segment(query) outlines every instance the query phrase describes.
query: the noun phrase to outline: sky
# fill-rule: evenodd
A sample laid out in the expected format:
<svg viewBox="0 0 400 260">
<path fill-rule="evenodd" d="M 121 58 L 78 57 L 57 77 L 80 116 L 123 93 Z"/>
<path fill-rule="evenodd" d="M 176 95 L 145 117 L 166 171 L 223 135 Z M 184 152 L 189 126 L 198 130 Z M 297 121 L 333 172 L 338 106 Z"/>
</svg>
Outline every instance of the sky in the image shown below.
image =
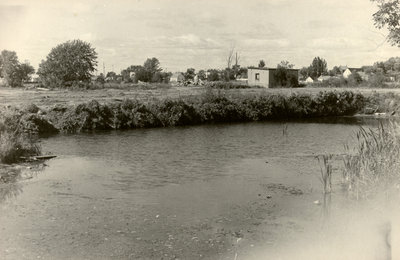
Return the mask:
<svg viewBox="0 0 400 260">
<path fill-rule="evenodd" d="M 0 50 L 6 49 L 16 51 L 20 61 L 28 60 L 37 70 L 39 64 L 55 46 L 69 40 L 80 39 L 91 43 L 98 53 L 98 71 L 103 73 L 103 63 L 106 71 L 119 72 L 131 65 L 142 65 L 147 58 L 155 57 L 159 59 L 162 68 L 168 71 L 184 71 L 191 67 L 196 69 L 225 68 L 229 51 L 234 48 L 240 57 L 239 64 L 243 66 L 256 66 L 262 58 L 268 67 L 275 67 L 281 60 L 287 60 L 298 68 L 310 65 L 314 57 L 318 56 L 326 60 L 329 68 L 338 65 L 346 65 L 350 67 L 359 67 L 400 55 L 400 48 L 392 46 L 385 41 L 386 31 L 375 29 L 372 16 L 377 10 L 376 5 L 369 0 L 181 0 L 116 0 L 112 1 L 42 0 L 29 1 L 17 0 L 0 0 Z"/>
</svg>

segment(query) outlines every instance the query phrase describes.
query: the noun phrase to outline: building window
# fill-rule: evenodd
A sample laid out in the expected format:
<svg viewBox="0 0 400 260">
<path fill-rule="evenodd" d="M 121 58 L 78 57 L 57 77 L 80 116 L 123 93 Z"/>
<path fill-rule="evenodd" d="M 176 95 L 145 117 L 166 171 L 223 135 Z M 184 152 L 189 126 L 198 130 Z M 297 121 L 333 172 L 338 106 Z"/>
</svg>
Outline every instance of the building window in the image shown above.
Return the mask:
<svg viewBox="0 0 400 260">
<path fill-rule="evenodd" d="M 261 74 L 257 73 L 255 75 L 255 80 L 260 80 L 260 75 Z"/>
</svg>

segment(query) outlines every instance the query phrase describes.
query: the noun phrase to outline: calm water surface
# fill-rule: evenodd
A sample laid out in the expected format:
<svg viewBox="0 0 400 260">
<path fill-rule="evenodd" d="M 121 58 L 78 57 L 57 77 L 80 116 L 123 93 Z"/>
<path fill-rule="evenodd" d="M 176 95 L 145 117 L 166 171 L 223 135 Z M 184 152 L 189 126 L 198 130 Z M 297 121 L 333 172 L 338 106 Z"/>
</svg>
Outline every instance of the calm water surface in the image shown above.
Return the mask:
<svg viewBox="0 0 400 260">
<path fill-rule="evenodd" d="M 375 125 L 375 121 L 367 122 L 356 119 L 343 120 L 339 122 L 277 122 L 185 127 L 160 129 L 146 129 L 73 135 L 60 135 L 41 140 L 43 149 L 59 156 L 47 162 L 48 166 L 34 176 L 7 186 L 8 194 L 14 194 L 0 203 L 0 256 L 6 259 L 169 259 L 232 259 L 239 252 L 249 252 L 254 247 L 276 242 L 282 231 L 291 232 L 302 228 L 304 220 L 295 217 L 302 203 L 307 203 L 320 196 L 319 167 L 314 155 L 326 153 L 341 154 L 344 144 L 353 142 L 352 136 L 361 124 L 368 126 Z M 311 217 L 316 217 L 317 213 L 307 208 Z"/>
</svg>

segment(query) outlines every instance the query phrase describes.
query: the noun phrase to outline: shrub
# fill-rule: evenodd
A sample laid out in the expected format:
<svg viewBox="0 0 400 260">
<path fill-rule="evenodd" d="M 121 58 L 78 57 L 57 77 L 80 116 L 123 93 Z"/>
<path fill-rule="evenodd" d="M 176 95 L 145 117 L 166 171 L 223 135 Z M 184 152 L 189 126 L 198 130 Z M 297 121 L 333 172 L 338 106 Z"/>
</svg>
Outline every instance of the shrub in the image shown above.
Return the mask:
<svg viewBox="0 0 400 260">
<path fill-rule="evenodd" d="M 19 110 L 13 109 L 1 111 L 0 116 L 0 161 L 3 163 L 14 163 L 22 160 L 21 157 L 27 157 L 40 154 L 40 147 L 35 142 L 36 138 L 32 133 L 27 133 L 21 122 L 23 117 Z"/>
<path fill-rule="evenodd" d="M 153 114 L 157 117 L 160 122 L 162 126 L 168 126 L 189 125 L 198 123 L 201 121 L 200 116 L 192 104 L 189 104 L 182 100 L 174 100 L 166 99 L 152 106 Z"/>
<path fill-rule="evenodd" d="M 0 134 L 0 162 L 8 164 L 15 163 L 24 159 L 21 157 L 26 157 L 38 155 L 42 152 L 41 151 L 40 146 L 34 143 L 33 139 L 27 135 L 19 132 L 1 131 Z"/>
<path fill-rule="evenodd" d="M 372 75 L 368 81 L 368 86 L 372 88 L 384 88 L 385 86 L 386 79 L 384 75 L 379 73 L 378 74 Z"/>
<path fill-rule="evenodd" d="M 243 118 L 243 114 L 240 108 L 239 104 L 230 99 L 224 94 L 221 92 L 215 93 L 212 91 L 208 91 L 201 99 L 197 106 L 198 112 L 204 122 L 230 122 L 239 121 Z"/>
<path fill-rule="evenodd" d="M 105 105 L 100 105 L 97 101 L 93 100 L 88 103 L 81 104 L 73 108 L 69 109 L 63 114 L 61 119 L 59 123 L 59 129 L 65 132 L 73 133 L 74 132 L 78 132 L 84 130 L 104 130 L 113 128 L 113 116 L 111 110 Z"/>
<path fill-rule="evenodd" d="M 136 100 L 125 99 L 122 103 L 116 106 L 112 109 L 114 114 L 114 127 L 118 129 L 139 128 L 160 126 L 160 121 L 156 118 L 146 105 Z"/>
<path fill-rule="evenodd" d="M 209 88 L 218 89 L 238 89 L 255 88 L 262 88 L 259 86 L 250 86 L 241 82 L 227 81 L 229 82 L 221 81 L 213 81 L 209 82 L 206 82 L 205 86 Z"/>
</svg>

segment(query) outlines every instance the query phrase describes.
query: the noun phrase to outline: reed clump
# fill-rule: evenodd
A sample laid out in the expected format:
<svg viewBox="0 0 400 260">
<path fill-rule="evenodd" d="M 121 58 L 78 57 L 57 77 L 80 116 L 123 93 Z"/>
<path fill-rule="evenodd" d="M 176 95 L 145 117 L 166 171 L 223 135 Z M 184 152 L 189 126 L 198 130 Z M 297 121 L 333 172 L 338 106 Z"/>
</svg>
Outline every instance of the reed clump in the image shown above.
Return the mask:
<svg viewBox="0 0 400 260">
<path fill-rule="evenodd" d="M 324 194 L 326 194 L 331 193 L 332 189 L 332 174 L 333 170 L 332 163 L 332 159 L 333 155 L 329 154 L 325 154 L 323 155 L 317 156 L 318 161 L 320 166 L 320 170 L 321 174 L 320 179 L 323 185 L 323 190 Z"/>
<path fill-rule="evenodd" d="M 344 168 L 342 177 L 343 179 L 343 184 L 348 192 L 357 199 L 367 199 L 375 196 L 383 191 L 388 192 L 397 190 L 399 188 L 400 178 L 400 126 L 396 123 L 391 122 L 386 127 L 381 123 L 377 129 L 366 129 L 361 126 L 356 135 L 356 145 L 352 150 L 347 146 L 345 147 L 347 155 L 343 157 Z"/>
</svg>

